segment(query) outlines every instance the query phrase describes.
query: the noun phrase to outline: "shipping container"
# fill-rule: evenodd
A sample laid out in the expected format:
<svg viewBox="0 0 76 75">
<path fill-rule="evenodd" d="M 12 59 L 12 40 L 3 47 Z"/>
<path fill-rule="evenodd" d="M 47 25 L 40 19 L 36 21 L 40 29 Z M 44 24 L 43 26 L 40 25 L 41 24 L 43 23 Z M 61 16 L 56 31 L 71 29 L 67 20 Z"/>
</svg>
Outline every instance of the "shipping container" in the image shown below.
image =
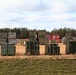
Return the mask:
<svg viewBox="0 0 76 75">
<path fill-rule="evenodd" d="M 38 38 L 43 37 L 45 37 L 46 33 L 46 31 L 41 30 L 39 31 L 38 32 Z"/>
<path fill-rule="evenodd" d="M 0 44 L 5 43 L 6 43 L 6 39 L 0 39 Z"/>
<path fill-rule="evenodd" d="M 46 44 L 45 49 L 45 54 L 50 55 L 59 55 L 60 53 L 60 46 L 59 48 L 58 44 Z"/>
<path fill-rule="evenodd" d="M 51 40 L 55 40 L 58 44 L 60 41 L 60 35 L 58 34 L 52 34 L 51 36 Z"/>
<path fill-rule="evenodd" d="M 29 33 L 29 37 L 35 37 L 36 31 L 30 31 Z"/>
<path fill-rule="evenodd" d="M 69 53 L 72 54 L 70 53 L 75 54 L 76 52 L 76 41 L 70 41 L 69 44 Z"/>
<path fill-rule="evenodd" d="M 10 55 L 15 55 L 15 48 L 14 44 L 9 44 L 7 45 L 7 49 L 8 53 L 7 51 L 8 55 L 12 56 Z"/>
<path fill-rule="evenodd" d="M 1 44 L 1 55 L 4 56 L 8 55 L 7 48 L 7 44 L 5 43 L 6 44 Z"/>
<path fill-rule="evenodd" d="M 24 54 L 29 55 L 38 55 L 39 53 L 39 42 L 35 41 L 37 42 L 33 41 L 28 41 L 30 42 L 26 42 L 26 53 Z"/>
<path fill-rule="evenodd" d="M 49 53 L 49 44 L 46 44 L 45 47 L 45 54 L 48 55 Z"/>
<path fill-rule="evenodd" d="M 44 45 L 48 42 L 47 41 L 45 37 L 40 37 L 39 39 L 39 43 L 40 45 Z"/>
<path fill-rule="evenodd" d="M 7 38 L 7 33 L 0 33 L 0 39 L 3 39 Z"/>
<path fill-rule="evenodd" d="M 29 36 L 29 40 L 31 41 L 35 41 L 35 36 L 36 32 L 34 31 L 30 31 Z"/>
<path fill-rule="evenodd" d="M 11 55 L 9 56 L 14 55 L 15 55 L 15 48 L 14 44 L 3 43 L 2 45 L 1 43 L 1 54 L 2 56 Z"/>
<path fill-rule="evenodd" d="M 16 38 L 16 32 L 8 32 L 8 38 L 12 39 L 13 37 L 13 39 Z"/>
<path fill-rule="evenodd" d="M 59 55 L 60 53 L 60 47 L 58 46 L 51 46 L 52 51 L 51 54 L 55 55 Z"/>
</svg>

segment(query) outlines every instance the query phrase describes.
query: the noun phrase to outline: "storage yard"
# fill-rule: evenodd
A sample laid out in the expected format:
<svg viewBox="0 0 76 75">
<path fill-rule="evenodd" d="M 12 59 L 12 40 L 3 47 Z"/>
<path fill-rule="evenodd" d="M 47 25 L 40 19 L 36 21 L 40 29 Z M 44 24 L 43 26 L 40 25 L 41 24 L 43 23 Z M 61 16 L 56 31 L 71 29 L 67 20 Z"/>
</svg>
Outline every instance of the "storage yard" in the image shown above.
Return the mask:
<svg viewBox="0 0 76 75">
<path fill-rule="evenodd" d="M 70 55 L 65 54 L 65 45 L 61 43 L 57 44 L 60 46 L 60 55 L 45 55 L 45 45 L 41 45 L 39 46 L 40 48 L 39 53 L 41 54 L 37 55 L 25 55 L 26 50 L 26 46 L 23 46 L 19 44 L 15 45 L 16 49 L 16 52 L 14 56 L 1 56 L 1 46 L 0 49 L 0 59 L 12 59 L 17 58 L 26 59 L 24 58 L 32 59 L 30 58 L 35 59 L 51 59 L 49 58 L 56 59 L 76 59 L 76 54 L 68 54 Z"/>
<path fill-rule="evenodd" d="M 4 39 L 1 39 L 0 46 L 0 75 L 6 75 L 4 74 L 9 75 L 65 75 L 63 74 L 68 75 L 76 75 L 76 65 L 75 67 L 76 61 L 76 42 L 74 41 L 69 41 L 68 43 L 68 39 L 65 37 L 63 40 L 63 42 L 60 42 L 59 37 L 57 34 L 56 36 L 54 35 L 52 36 L 52 40 L 50 41 L 45 38 L 45 34 L 43 35 L 42 36 L 39 32 L 40 36 L 39 34 L 39 40 L 37 37 L 36 39 L 34 35 L 33 35 L 28 38 L 30 39 L 17 39 L 17 42 L 16 40 L 16 36 L 14 36 L 13 37 L 13 33 L 10 34 L 12 34 L 9 38 L 9 40 L 7 37 L 5 42 L 5 39 L 4 41 L 5 37 Z M 15 35 L 15 32 L 14 34 Z"/>
<path fill-rule="evenodd" d="M 58 34 L 53 34 L 52 37 L 51 37 L 47 35 L 47 37 L 46 39 L 45 33 L 46 32 L 42 31 L 37 32 L 31 31 L 29 35 L 29 40 L 22 39 L 21 38 L 17 44 L 15 40 L 16 38 L 16 33 L 14 32 L 9 32 L 8 34 L 6 33 L 0 33 L 1 37 L 1 39 L 6 38 L 6 42 L 8 43 L 6 43 L 3 41 L 1 41 L 5 43 L 3 43 L 1 44 L 0 49 L 0 58 L 2 59 L 21 58 L 23 59 L 24 58 L 40 59 L 51 59 L 49 58 L 58 59 L 76 59 L 76 42 L 74 41 L 67 42 L 69 41 L 67 37 L 67 36 L 63 39 L 63 43 L 60 43 L 60 38 Z M 52 39 L 51 42 L 48 42 L 49 40 L 50 37 Z M 67 47 L 67 52 L 66 51 L 66 50 Z M 70 53 L 67 54 L 67 53 L 68 52 Z"/>
</svg>

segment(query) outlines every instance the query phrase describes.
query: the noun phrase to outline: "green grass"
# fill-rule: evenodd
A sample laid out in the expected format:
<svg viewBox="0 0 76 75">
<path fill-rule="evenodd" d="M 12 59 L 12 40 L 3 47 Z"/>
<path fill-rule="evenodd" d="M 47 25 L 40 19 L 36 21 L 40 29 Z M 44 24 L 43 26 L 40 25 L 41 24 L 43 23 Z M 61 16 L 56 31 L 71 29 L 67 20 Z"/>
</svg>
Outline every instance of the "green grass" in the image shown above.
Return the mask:
<svg viewBox="0 0 76 75">
<path fill-rule="evenodd" d="M 53 59 L 47 59 L 49 60 L 45 59 L 47 60 L 43 59 L 38 59 L 34 60 L 26 59 L 11 59 L 9 60 L 0 60 L 0 75 L 76 75 L 76 60 L 75 59 L 71 60 L 61 59 L 55 59 L 57 60 Z"/>
</svg>

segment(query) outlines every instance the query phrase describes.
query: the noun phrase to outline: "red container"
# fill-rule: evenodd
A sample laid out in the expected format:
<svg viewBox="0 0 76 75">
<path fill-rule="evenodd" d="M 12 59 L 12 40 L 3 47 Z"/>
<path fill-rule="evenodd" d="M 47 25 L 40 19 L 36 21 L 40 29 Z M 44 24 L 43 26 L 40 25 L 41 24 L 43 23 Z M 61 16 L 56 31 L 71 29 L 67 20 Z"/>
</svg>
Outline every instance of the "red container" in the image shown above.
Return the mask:
<svg viewBox="0 0 76 75">
<path fill-rule="evenodd" d="M 58 34 L 52 34 L 51 36 L 51 40 L 55 40 L 58 44 L 60 41 L 60 35 Z"/>
</svg>

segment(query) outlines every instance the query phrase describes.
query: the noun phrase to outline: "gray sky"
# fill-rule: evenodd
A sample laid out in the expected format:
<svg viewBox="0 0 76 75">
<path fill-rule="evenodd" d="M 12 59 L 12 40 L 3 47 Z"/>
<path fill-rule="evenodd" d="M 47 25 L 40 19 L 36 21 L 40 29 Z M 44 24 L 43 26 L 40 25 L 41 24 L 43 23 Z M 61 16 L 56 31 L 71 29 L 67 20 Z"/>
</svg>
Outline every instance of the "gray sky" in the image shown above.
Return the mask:
<svg viewBox="0 0 76 75">
<path fill-rule="evenodd" d="M 72 28 L 76 29 L 76 0 L 0 0 L 0 28 L 11 27 L 9 28 L 20 27 L 25 27 L 31 29 L 45 29 L 49 31 L 53 30 L 55 28 L 59 29 L 60 28 L 69 27 L 67 28 Z"/>
</svg>

